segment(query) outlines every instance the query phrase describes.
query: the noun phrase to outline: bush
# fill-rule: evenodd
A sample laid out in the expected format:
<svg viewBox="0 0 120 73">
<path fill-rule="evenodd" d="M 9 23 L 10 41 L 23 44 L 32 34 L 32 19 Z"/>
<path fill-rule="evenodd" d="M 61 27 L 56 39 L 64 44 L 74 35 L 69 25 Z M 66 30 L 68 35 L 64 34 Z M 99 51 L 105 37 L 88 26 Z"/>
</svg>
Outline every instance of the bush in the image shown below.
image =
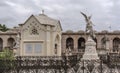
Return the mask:
<svg viewBox="0 0 120 73">
<path fill-rule="evenodd" d="M 14 56 L 13 51 L 6 48 L 1 52 L 0 53 L 0 59 L 5 60 L 14 60 Z"/>
<path fill-rule="evenodd" d="M 13 51 L 6 48 L 1 52 L 0 53 L 0 69 L 1 71 L 8 70 L 12 68 L 14 68 L 14 66 L 15 66 L 13 61 L 14 61 L 15 58 L 14 57 Z"/>
</svg>

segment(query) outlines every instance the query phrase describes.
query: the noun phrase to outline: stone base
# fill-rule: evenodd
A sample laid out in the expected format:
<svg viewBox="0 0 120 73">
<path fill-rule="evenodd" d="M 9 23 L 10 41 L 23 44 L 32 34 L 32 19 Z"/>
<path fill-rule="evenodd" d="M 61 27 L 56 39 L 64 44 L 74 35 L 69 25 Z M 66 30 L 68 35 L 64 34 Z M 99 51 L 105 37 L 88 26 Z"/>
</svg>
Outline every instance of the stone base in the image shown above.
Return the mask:
<svg viewBox="0 0 120 73">
<path fill-rule="evenodd" d="M 99 60 L 99 58 L 97 54 L 91 54 L 93 55 L 89 54 L 84 54 L 82 60 Z"/>
<path fill-rule="evenodd" d="M 86 43 L 85 54 L 84 52 L 82 60 L 99 60 L 98 54 L 96 50 L 96 44 L 93 39 L 89 36 L 87 42 Z"/>
</svg>

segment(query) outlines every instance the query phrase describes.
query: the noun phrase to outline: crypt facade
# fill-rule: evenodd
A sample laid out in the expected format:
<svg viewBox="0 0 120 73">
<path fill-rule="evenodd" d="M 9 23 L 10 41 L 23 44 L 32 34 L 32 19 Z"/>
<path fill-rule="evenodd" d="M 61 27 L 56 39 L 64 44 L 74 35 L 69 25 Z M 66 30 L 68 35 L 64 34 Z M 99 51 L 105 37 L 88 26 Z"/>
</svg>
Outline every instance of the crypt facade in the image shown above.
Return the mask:
<svg viewBox="0 0 120 73">
<path fill-rule="evenodd" d="M 18 48 L 18 54 L 21 56 L 61 56 L 61 32 L 62 30 L 61 25 L 59 20 L 56 20 L 49 17 L 43 13 L 42 14 L 36 15 L 32 15 L 26 20 L 24 24 L 20 24 L 20 48 Z"/>
<path fill-rule="evenodd" d="M 0 32 L 0 48 L 1 50 L 5 48 L 13 49 L 16 55 L 19 56 L 61 56 L 61 38 L 62 30 L 61 26 L 60 21 L 49 17 L 43 13 L 42 14 L 36 15 L 31 15 L 23 24 L 19 24 L 19 26 L 9 30 L 5 32 Z"/>
</svg>

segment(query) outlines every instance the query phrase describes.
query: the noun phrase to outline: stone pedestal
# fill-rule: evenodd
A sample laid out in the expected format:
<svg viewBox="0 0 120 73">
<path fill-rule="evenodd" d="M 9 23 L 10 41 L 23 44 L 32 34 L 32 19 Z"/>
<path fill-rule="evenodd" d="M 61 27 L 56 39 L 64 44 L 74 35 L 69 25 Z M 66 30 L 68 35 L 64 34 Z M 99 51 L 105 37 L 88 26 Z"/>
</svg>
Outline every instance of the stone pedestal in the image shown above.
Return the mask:
<svg viewBox="0 0 120 73">
<path fill-rule="evenodd" d="M 86 44 L 84 45 L 86 45 L 85 52 L 84 52 L 82 60 L 90 60 L 88 61 L 93 60 L 99 60 L 99 59 L 96 49 L 96 44 L 93 39 L 89 36 L 87 42 L 86 40 Z"/>
<path fill-rule="evenodd" d="M 94 72 L 94 69 L 100 64 L 98 62 L 100 61 L 98 55 L 97 51 L 96 50 L 96 44 L 94 40 L 89 36 L 88 39 L 85 44 L 86 46 L 85 47 L 85 51 L 83 55 L 82 61 L 83 65 L 81 65 L 85 67 L 85 69 L 88 69 L 83 71 L 86 73 L 90 73 Z M 96 70 L 95 73 L 97 73 Z M 88 70 L 88 71 L 87 72 L 87 70 Z"/>
</svg>

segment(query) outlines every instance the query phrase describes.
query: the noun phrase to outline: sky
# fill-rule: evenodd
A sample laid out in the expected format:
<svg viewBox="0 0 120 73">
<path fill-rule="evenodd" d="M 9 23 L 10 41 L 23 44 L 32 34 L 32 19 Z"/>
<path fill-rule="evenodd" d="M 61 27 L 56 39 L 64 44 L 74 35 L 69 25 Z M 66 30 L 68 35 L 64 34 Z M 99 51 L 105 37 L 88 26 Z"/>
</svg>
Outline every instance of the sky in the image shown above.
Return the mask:
<svg viewBox="0 0 120 73">
<path fill-rule="evenodd" d="M 60 20 L 63 30 L 63 31 L 72 30 L 74 31 L 85 30 L 86 23 L 83 16 L 79 13 L 82 12 L 83 12 L 89 16 L 92 15 L 91 21 L 93 22 L 94 26 L 94 30 L 98 31 L 107 30 L 109 31 L 120 30 L 120 0 L 0 0 L 0 22 L 1 24 L 5 24 L 10 28 L 14 27 L 15 26 L 19 26 L 17 25 L 23 23 L 29 18 L 31 14 L 38 15 L 40 14 L 43 9 L 44 11 L 44 13 L 48 16 L 55 19 Z"/>
</svg>

